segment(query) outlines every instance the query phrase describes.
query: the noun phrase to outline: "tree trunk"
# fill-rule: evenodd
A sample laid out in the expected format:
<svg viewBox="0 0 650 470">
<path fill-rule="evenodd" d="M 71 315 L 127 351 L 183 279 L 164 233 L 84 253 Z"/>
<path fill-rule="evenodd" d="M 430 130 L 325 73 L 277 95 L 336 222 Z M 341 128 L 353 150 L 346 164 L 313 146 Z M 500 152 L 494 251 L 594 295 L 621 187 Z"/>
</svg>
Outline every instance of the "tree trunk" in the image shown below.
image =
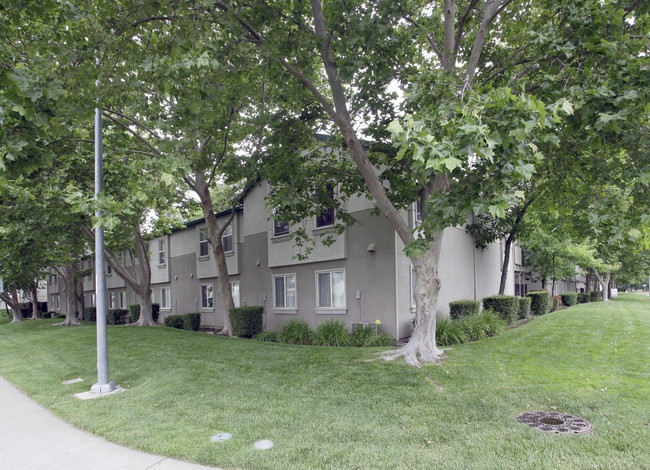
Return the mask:
<svg viewBox="0 0 650 470">
<path fill-rule="evenodd" d="M 32 288 L 32 293 L 31 291 L 32 301 L 32 319 L 37 319 L 41 318 L 40 306 L 38 300 L 38 279 L 36 283 Z"/>
<path fill-rule="evenodd" d="M 64 266 L 63 270 L 55 268 L 59 274 L 64 286 L 64 290 L 63 290 L 65 301 L 65 319 L 63 322 L 55 324 L 54 326 L 67 326 L 80 324 L 76 317 L 76 302 L 74 290 L 74 269 L 72 264 Z"/>
<path fill-rule="evenodd" d="M 11 289 L 11 295 L 8 295 L 5 291 L 4 293 L 0 293 L 0 297 L 12 311 L 12 319 L 11 323 L 15 323 L 20 322 L 23 320 L 19 302 L 18 299 L 18 293 L 16 289 Z"/>
<path fill-rule="evenodd" d="M 609 301 L 608 291 L 608 287 L 611 277 L 611 273 L 606 273 L 604 278 L 595 268 L 594 270 L 594 274 L 596 278 L 602 289 L 602 301 Z"/>
<path fill-rule="evenodd" d="M 85 300 L 83 292 L 83 279 L 75 275 L 74 282 L 75 301 L 78 308 L 77 315 L 77 319 L 80 320 L 84 319 L 85 309 Z"/>
<path fill-rule="evenodd" d="M 504 258 L 501 272 L 501 276 L 499 288 L 499 295 L 504 295 L 507 280 L 509 265 L 511 253 L 512 241 L 513 243 L 515 233 L 514 231 L 510 233 L 506 239 L 504 249 Z"/>
<path fill-rule="evenodd" d="M 592 271 L 591 268 L 587 269 L 587 270 L 585 282 L 585 291 L 588 293 L 590 291 L 590 287 L 592 275 Z"/>
</svg>

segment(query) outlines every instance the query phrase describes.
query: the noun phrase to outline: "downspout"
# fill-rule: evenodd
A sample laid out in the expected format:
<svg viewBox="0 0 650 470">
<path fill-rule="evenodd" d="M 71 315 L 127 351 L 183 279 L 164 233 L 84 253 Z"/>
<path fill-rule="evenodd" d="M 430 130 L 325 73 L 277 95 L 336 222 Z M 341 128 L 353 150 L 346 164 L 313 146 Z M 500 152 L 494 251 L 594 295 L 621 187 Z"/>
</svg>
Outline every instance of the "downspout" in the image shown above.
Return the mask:
<svg viewBox="0 0 650 470">
<path fill-rule="evenodd" d="M 395 301 L 395 337 L 398 342 L 400 338 L 399 325 L 399 297 L 398 280 L 399 278 L 397 252 L 398 254 L 398 239 L 395 231 L 393 231 L 394 241 L 394 254 L 393 258 L 394 264 L 394 279 Z M 410 271 L 409 274 L 410 277 Z"/>
<path fill-rule="evenodd" d="M 476 234 L 472 233 L 472 238 L 473 260 L 473 288 L 474 300 L 477 300 L 477 272 L 476 265 L 477 267 L 476 252 L 476 246 L 475 235 Z M 475 224 L 475 215 L 472 211 L 472 224 Z"/>
</svg>

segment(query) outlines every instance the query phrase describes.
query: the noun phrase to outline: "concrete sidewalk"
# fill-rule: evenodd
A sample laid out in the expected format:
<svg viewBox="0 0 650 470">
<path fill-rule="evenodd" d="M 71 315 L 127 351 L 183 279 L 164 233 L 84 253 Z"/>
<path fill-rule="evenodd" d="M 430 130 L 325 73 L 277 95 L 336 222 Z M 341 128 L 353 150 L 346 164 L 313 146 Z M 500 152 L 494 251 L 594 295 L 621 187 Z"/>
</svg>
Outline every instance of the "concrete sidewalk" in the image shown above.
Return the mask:
<svg viewBox="0 0 650 470">
<path fill-rule="evenodd" d="M 208 470 L 213 468 L 174 460 L 167 458 L 148 454 L 113 444 L 103 439 L 75 428 L 56 417 L 33 401 L 0 376 L 0 468 L 10 470 L 103 470 Z"/>
</svg>

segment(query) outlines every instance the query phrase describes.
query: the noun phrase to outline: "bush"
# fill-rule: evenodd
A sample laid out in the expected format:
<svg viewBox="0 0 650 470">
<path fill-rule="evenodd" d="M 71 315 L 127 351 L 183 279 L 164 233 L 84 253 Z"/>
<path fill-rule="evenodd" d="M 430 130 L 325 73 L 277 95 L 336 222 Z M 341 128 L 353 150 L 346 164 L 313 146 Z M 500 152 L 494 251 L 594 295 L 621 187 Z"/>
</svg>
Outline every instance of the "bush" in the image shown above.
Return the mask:
<svg viewBox="0 0 650 470">
<path fill-rule="evenodd" d="M 90 321 L 96 321 L 96 307 L 86 307 L 84 312 L 84 316 L 85 320 Z"/>
<path fill-rule="evenodd" d="M 395 340 L 389 335 L 385 333 L 381 333 L 368 338 L 364 343 L 362 347 L 393 347 L 395 344 Z"/>
<path fill-rule="evenodd" d="M 589 292 L 590 298 L 590 302 L 595 302 L 602 301 L 602 293 L 603 292 L 596 290 Z"/>
<path fill-rule="evenodd" d="M 518 298 L 513 296 L 499 295 L 494 296 L 483 298 L 483 306 L 484 310 L 493 310 L 499 313 L 502 319 L 503 319 L 510 324 L 516 320 L 518 312 Z"/>
<path fill-rule="evenodd" d="M 450 315 L 452 319 L 456 319 L 460 318 L 464 316 L 478 314 L 480 310 L 480 302 L 477 300 L 457 300 L 449 303 L 450 311 Z"/>
<path fill-rule="evenodd" d="M 157 322 L 159 317 L 160 311 L 160 304 L 156 303 L 152 303 L 152 313 L 153 319 L 156 323 Z"/>
<path fill-rule="evenodd" d="M 279 342 L 280 340 L 280 332 L 270 331 L 268 332 L 263 332 L 256 335 L 253 339 L 264 342 Z"/>
<path fill-rule="evenodd" d="M 182 315 L 170 315 L 164 318 L 164 326 L 173 328 L 182 329 L 183 329 L 183 319 Z"/>
<path fill-rule="evenodd" d="M 346 323 L 340 320 L 330 319 L 319 324 L 315 332 L 313 344 L 323 346 L 350 346 L 352 342 Z"/>
<path fill-rule="evenodd" d="M 295 344 L 308 345 L 312 344 L 314 335 L 307 322 L 304 320 L 291 319 L 283 325 L 280 331 L 280 342 L 290 344 Z"/>
<path fill-rule="evenodd" d="M 245 306 L 230 309 L 229 316 L 232 328 L 233 335 L 240 337 L 250 338 L 262 332 L 263 326 L 263 306 Z"/>
<path fill-rule="evenodd" d="M 201 314 L 198 312 L 193 312 L 182 315 L 183 323 L 183 329 L 188 330 L 198 331 L 200 327 L 201 321 Z"/>
<path fill-rule="evenodd" d="M 543 291 L 533 291 L 528 293 L 527 296 L 531 298 L 531 311 L 533 315 L 542 315 L 547 313 L 550 311 L 551 303 L 551 297 L 550 292 L 541 290 Z"/>
<path fill-rule="evenodd" d="M 577 302 L 580 303 L 589 303 L 590 301 L 590 294 L 587 292 L 577 293 Z"/>
<path fill-rule="evenodd" d="M 138 321 L 140 314 L 140 305 L 138 304 L 131 304 L 130 306 L 129 304 L 129 309 L 131 320 L 132 323 L 136 323 Z"/>
<path fill-rule="evenodd" d="M 520 297 L 519 299 L 518 314 L 518 318 L 523 319 L 527 318 L 530 314 L 531 306 L 531 298 L 529 297 Z"/>
<path fill-rule="evenodd" d="M 504 332 L 508 325 L 507 321 L 503 319 L 499 313 L 492 310 L 484 310 L 482 313 L 466 316 L 455 320 L 447 318 L 443 319 L 437 321 L 436 332 L 436 336 L 438 344 L 443 345 L 449 345 L 458 344 L 470 341 L 475 341 L 483 339 L 487 337 L 496 336 Z"/>
<path fill-rule="evenodd" d="M 107 323 L 113 325 L 119 325 L 126 324 L 127 317 L 129 313 L 127 309 L 108 309 Z"/>
<path fill-rule="evenodd" d="M 559 308 L 562 304 L 562 301 L 560 296 L 553 296 L 552 299 L 552 304 L 551 311 L 555 311 L 559 309 Z"/>
<path fill-rule="evenodd" d="M 567 292 L 560 295 L 563 305 L 567 306 L 568 307 L 575 305 L 577 302 L 578 294 L 575 292 Z"/>
<path fill-rule="evenodd" d="M 449 318 L 438 319 L 436 323 L 436 339 L 439 344 L 444 346 L 463 343 L 468 341 L 468 336 L 459 320 L 453 320 Z"/>
</svg>

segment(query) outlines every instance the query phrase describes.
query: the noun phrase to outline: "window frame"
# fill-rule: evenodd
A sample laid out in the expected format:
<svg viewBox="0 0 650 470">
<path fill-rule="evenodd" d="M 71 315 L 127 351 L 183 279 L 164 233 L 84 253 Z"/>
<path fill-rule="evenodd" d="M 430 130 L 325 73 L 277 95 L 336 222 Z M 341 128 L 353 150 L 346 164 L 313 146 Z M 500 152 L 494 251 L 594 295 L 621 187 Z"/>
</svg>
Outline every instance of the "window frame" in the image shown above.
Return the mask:
<svg viewBox="0 0 650 470">
<path fill-rule="evenodd" d="M 118 308 L 121 309 L 125 309 L 127 304 L 126 291 L 127 290 L 123 290 L 118 292 Z"/>
<path fill-rule="evenodd" d="M 412 311 L 415 311 L 416 307 L 415 293 L 415 289 L 417 280 L 417 274 L 413 265 L 410 265 L 410 272 L 409 276 L 410 288 L 410 306 Z"/>
<path fill-rule="evenodd" d="M 224 228 L 221 238 L 222 248 L 223 246 L 224 253 L 230 253 L 234 252 L 234 238 L 233 221 L 228 226 Z M 226 241 L 229 237 L 230 241 L 230 248 L 226 249 Z"/>
<path fill-rule="evenodd" d="M 234 280 L 236 281 L 230 281 L 230 284 L 231 294 L 233 298 L 233 304 L 235 308 L 239 308 L 241 306 L 240 297 L 240 284 L 239 280 Z M 235 296 L 235 293 L 235 285 L 237 289 L 237 292 Z"/>
<path fill-rule="evenodd" d="M 160 287 L 160 291 L 161 295 L 160 310 L 170 311 L 171 309 L 171 288 L 169 287 Z M 169 304 L 170 305 L 166 305 L 166 304 L 168 300 Z"/>
<path fill-rule="evenodd" d="M 108 299 L 108 308 L 113 309 L 115 309 L 115 292 L 109 292 Z"/>
<path fill-rule="evenodd" d="M 281 222 L 274 218 L 273 221 L 273 237 L 282 237 L 286 236 L 290 234 L 290 223 L 288 222 Z M 286 226 L 286 229 L 282 228 Z"/>
<path fill-rule="evenodd" d="M 201 303 L 200 310 L 214 310 L 214 283 L 204 283 L 199 285 L 200 293 L 200 299 Z M 211 297 L 206 294 L 211 293 Z M 207 296 L 204 297 L 204 292 Z M 211 305 L 210 301 L 211 299 Z"/>
<path fill-rule="evenodd" d="M 158 266 L 162 266 L 166 265 L 166 242 L 164 238 L 158 240 Z"/>
<path fill-rule="evenodd" d="M 272 278 L 273 304 L 273 310 L 275 310 L 287 313 L 297 313 L 297 277 L 296 273 L 283 273 L 281 274 L 273 275 Z M 277 305 L 278 296 L 277 287 L 277 279 L 283 279 L 283 301 L 284 305 L 281 306 Z M 287 287 L 287 278 L 293 278 L 293 305 L 289 306 L 287 302 L 288 297 L 287 293 L 289 289 Z"/>
<path fill-rule="evenodd" d="M 315 216 L 314 217 L 314 225 L 315 229 L 322 229 L 331 227 L 335 226 L 336 222 L 336 211 L 333 202 L 335 198 L 334 183 L 327 183 L 326 190 L 332 201 L 332 204 L 326 208 L 320 206 L 320 214 Z M 327 213 L 331 213 L 331 223 L 320 223 L 321 220 L 324 220 L 324 214 L 329 214 Z"/>
<path fill-rule="evenodd" d="M 347 314 L 347 287 L 346 272 L 345 268 L 336 268 L 332 269 L 315 271 L 316 307 L 315 309 L 316 313 L 329 314 Z M 329 274 L 329 282 L 330 306 L 321 306 L 320 283 L 319 284 L 320 276 L 324 274 Z M 333 275 L 335 273 L 341 273 L 343 280 L 343 291 L 342 295 L 343 305 L 333 305 L 335 297 L 334 292 Z"/>
<path fill-rule="evenodd" d="M 209 257 L 210 253 L 209 244 L 208 238 L 207 227 L 200 227 L 199 230 L 199 234 L 198 257 L 201 258 L 205 258 Z M 202 246 L 205 246 L 205 254 L 202 254 Z M 201 239 L 204 235 L 205 239 Z"/>
</svg>

